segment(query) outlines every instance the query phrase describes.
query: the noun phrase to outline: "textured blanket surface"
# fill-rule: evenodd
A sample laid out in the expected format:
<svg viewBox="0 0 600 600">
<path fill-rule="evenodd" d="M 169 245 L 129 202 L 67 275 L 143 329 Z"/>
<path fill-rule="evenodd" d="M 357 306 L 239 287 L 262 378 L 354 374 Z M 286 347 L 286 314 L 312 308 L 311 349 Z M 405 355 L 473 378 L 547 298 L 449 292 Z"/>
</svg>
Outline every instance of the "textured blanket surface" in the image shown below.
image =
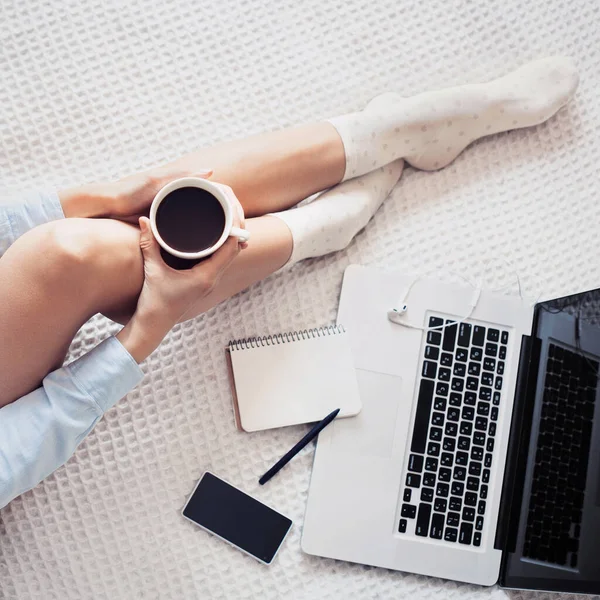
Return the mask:
<svg viewBox="0 0 600 600">
<path fill-rule="evenodd" d="M 0 184 L 7 188 L 70 184 L 128 174 L 214 142 L 318 119 L 361 108 L 374 94 L 392 89 L 404 94 L 498 76 L 533 58 L 559 53 L 575 57 L 582 80 L 575 100 L 547 124 L 486 139 L 471 146 L 449 167 L 433 174 L 407 169 L 391 197 L 346 251 L 303 263 L 269 278 L 193 321 L 177 327 L 144 366 L 145 382 L 110 410 L 65 466 L 0 512 L 0 597 L 9 599 L 278 598 L 520 598 L 549 597 L 466 585 L 308 556 L 301 552 L 300 539 L 314 447 L 307 448 L 267 486 L 260 488 L 256 478 L 305 432 L 304 426 L 243 435 L 235 430 L 223 349 L 227 340 L 333 323 L 344 270 L 352 262 L 433 275 L 440 269 L 485 279 L 490 286 L 511 285 L 515 276 L 498 255 L 515 265 L 527 295 L 544 297 L 600 286 L 600 253 L 598 183 L 600 152 L 599 51 L 600 5 L 589 0 L 475 2 L 470 0 L 338 0 L 193 2 L 189 0 L 1 0 L 0 9 Z M 267 568 L 182 519 L 180 509 L 201 473 L 208 468 L 291 516 L 296 524 L 273 565 Z M 80 355 L 117 328 L 99 316 L 86 325 L 73 343 L 71 357 Z"/>
</svg>

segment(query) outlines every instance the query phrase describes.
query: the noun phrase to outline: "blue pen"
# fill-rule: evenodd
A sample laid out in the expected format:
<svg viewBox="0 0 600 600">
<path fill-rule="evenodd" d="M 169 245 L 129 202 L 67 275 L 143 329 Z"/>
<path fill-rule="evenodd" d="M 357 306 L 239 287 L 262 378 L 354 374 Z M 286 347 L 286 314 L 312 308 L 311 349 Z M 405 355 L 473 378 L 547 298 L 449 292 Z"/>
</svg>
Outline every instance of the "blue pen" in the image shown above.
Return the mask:
<svg viewBox="0 0 600 600">
<path fill-rule="evenodd" d="M 339 408 L 333 411 L 317 424 L 295 445 L 272 467 L 259 479 L 259 484 L 263 485 L 273 477 L 278 472 L 297 454 L 309 443 L 330 423 L 334 420 L 340 411 Z"/>
</svg>

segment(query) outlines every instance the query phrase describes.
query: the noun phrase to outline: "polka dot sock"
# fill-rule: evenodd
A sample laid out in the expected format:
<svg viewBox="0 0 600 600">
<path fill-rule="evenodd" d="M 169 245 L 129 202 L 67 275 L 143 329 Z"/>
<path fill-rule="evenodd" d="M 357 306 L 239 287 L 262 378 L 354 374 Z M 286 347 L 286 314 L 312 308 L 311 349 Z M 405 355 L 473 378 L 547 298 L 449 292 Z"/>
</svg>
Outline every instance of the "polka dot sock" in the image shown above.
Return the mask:
<svg viewBox="0 0 600 600">
<path fill-rule="evenodd" d="M 536 125 L 548 119 L 570 100 L 578 86 L 578 74 L 572 61 L 566 58 L 554 57 L 534 61 L 501 78 L 482 84 L 472 84 L 425 93 L 406 98 L 394 93 L 385 94 L 374 99 L 363 112 L 341 116 L 330 120 L 342 138 L 346 154 L 345 180 L 359 176 L 399 158 L 403 158 L 414 167 L 426 170 L 440 169 L 453 161 L 465 147 L 478 138 L 508 130 Z"/>
<path fill-rule="evenodd" d="M 365 175 L 339 184 L 325 192 L 308 204 L 277 213 L 270 213 L 286 223 L 292 234 L 293 242 L 293 250 L 287 266 L 306 258 L 319 256 L 345 248 L 359 231 L 363 229 L 392 190 L 402 174 L 404 160 L 398 160 Z"/>
</svg>

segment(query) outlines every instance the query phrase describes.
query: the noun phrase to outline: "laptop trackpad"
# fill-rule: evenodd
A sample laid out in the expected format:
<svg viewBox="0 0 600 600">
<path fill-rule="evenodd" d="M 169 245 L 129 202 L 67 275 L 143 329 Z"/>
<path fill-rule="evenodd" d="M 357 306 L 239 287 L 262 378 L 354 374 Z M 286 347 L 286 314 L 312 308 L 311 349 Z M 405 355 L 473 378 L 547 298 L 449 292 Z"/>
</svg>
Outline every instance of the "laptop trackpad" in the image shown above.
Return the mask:
<svg viewBox="0 0 600 600">
<path fill-rule="evenodd" d="M 400 403 L 402 379 L 400 377 L 366 370 L 356 369 L 357 380 L 363 407 L 358 416 L 336 420 L 333 434 L 332 447 L 338 452 L 386 457 L 391 456 L 395 432 L 397 415 Z"/>
</svg>

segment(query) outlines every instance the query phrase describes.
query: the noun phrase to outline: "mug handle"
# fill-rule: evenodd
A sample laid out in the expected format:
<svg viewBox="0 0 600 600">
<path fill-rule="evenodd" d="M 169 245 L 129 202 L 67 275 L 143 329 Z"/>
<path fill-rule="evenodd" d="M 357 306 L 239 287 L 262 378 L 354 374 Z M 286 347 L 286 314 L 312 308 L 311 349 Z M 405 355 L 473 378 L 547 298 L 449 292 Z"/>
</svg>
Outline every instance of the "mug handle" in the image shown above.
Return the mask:
<svg viewBox="0 0 600 600">
<path fill-rule="evenodd" d="M 232 227 L 230 231 L 229 235 L 232 236 L 238 237 L 239 241 L 242 242 L 247 242 L 250 238 L 250 232 L 247 230 L 240 228 L 236 227 Z"/>
</svg>

